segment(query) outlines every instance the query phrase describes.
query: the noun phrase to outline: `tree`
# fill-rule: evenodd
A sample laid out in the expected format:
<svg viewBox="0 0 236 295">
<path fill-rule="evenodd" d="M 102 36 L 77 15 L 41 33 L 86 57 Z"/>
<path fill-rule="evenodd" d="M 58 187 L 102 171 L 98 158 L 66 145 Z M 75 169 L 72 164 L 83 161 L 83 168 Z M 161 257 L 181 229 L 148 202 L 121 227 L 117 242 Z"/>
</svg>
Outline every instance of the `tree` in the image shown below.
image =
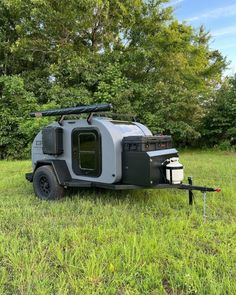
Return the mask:
<svg viewBox="0 0 236 295">
<path fill-rule="evenodd" d="M 215 94 L 209 102 L 207 106 L 207 113 L 205 118 L 204 118 L 202 130 L 203 135 L 203 139 L 210 143 L 212 145 L 219 145 L 220 143 L 228 141 L 232 145 L 236 145 L 236 78 L 229 77 L 225 79 L 223 84 L 219 90 L 215 92 Z"/>
<path fill-rule="evenodd" d="M 28 92 L 24 88 L 24 84 L 23 79 L 17 76 L 2 76 L 0 79 L 0 91 L 1 95 L 0 104 L 0 123 L 0 159 L 7 157 L 20 158 L 24 155 L 25 147 L 27 144 L 27 139 L 28 135 L 20 129 L 21 124 L 27 119 L 30 108 L 36 106 L 36 100 L 33 94 Z"/>
<path fill-rule="evenodd" d="M 0 4 L 0 19 L 3 25 L 0 30 L 0 57 L 1 73 L 11 81 L 12 77 L 22 78 L 24 91 L 35 97 L 38 108 L 54 105 L 63 107 L 89 103 L 112 102 L 117 112 L 135 113 L 137 117 L 149 126 L 154 133 L 171 133 L 178 144 L 188 144 L 201 135 L 200 125 L 204 116 L 206 102 L 221 81 L 221 75 L 226 63 L 220 53 L 209 49 L 209 35 L 202 26 L 198 31 L 186 24 L 178 22 L 173 16 L 172 8 L 165 6 L 166 0 L 83 0 L 79 1 L 75 0 L 62 1 L 52 0 L 3 0 Z"/>
</svg>

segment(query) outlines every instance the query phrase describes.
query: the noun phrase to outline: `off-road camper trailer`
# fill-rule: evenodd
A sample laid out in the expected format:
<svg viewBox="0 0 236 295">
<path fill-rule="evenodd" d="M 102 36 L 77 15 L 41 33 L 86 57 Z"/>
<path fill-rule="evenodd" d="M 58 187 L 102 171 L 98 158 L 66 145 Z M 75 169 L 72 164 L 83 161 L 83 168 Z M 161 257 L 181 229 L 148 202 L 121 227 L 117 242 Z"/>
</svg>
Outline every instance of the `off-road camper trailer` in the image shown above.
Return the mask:
<svg viewBox="0 0 236 295">
<path fill-rule="evenodd" d="M 219 189 L 195 186 L 191 184 L 183 184 L 184 174 L 184 167 L 179 161 L 178 151 L 172 147 L 172 141 L 170 136 L 153 136 L 150 130 L 144 125 L 138 122 L 114 120 L 108 117 L 93 116 L 94 113 L 108 111 L 113 107 L 109 104 L 92 105 L 30 113 L 32 117 L 53 116 L 61 116 L 59 120 L 42 129 L 35 138 L 32 145 L 32 159 L 33 173 L 26 173 L 26 178 L 33 183 L 35 193 L 39 198 L 48 200 L 62 198 L 67 187 L 98 187 L 112 189 L 167 188 L 175 188 L 179 189 L 207 191 L 215 191 Z M 82 114 L 88 113 L 87 119 L 65 119 L 65 116 Z"/>
</svg>

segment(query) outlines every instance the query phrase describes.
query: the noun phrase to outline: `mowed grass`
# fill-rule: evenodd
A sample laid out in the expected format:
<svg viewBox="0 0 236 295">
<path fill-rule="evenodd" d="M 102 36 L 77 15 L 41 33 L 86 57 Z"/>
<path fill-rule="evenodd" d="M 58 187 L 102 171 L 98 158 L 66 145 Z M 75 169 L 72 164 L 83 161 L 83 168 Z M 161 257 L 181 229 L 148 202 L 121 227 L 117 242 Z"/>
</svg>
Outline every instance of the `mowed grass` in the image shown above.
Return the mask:
<svg viewBox="0 0 236 295">
<path fill-rule="evenodd" d="M 58 202 L 47 202 L 38 200 L 34 195 L 32 185 L 24 179 L 24 174 L 32 169 L 30 161 L 0 162 L 0 294 L 151 294 L 236 294 L 236 154 L 210 151 L 188 151 L 181 153 L 181 161 L 185 166 L 186 176 L 193 175 L 195 184 L 222 187 L 222 193 L 207 193 L 207 220 L 203 221 L 203 199 L 201 193 L 195 193 L 196 202 L 192 208 L 188 204 L 187 192 L 171 190 L 150 190 L 118 192 L 84 189 Z"/>
</svg>

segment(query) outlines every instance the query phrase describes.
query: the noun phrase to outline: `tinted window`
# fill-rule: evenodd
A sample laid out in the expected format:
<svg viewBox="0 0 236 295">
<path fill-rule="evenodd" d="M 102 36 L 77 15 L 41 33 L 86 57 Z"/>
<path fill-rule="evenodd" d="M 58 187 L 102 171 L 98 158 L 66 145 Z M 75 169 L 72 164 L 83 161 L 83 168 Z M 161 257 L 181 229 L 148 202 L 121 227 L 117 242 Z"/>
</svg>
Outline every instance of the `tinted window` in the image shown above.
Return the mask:
<svg viewBox="0 0 236 295">
<path fill-rule="evenodd" d="M 73 160 L 72 164 L 74 172 L 79 175 L 92 176 L 99 176 L 101 173 L 101 147 L 100 136 L 96 130 L 75 129 L 72 134 L 72 144 L 73 142 L 72 153 Z"/>
<path fill-rule="evenodd" d="M 79 147 L 80 151 L 96 151 L 96 138 L 95 134 L 91 133 L 83 133 L 79 134 Z"/>
<path fill-rule="evenodd" d="M 81 152 L 80 155 L 80 169 L 87 170 L 95 170 L 97 165 L 96 160 L 96 155 L 93 153 L 85 153 Z"/>
<path fill-rule="evenodd" d="M 79 155 L 80 169 L 89 170 L 96 170 L 97 165 L 96 156 L 96 148 L 97 144 L 96 135 L 93 133 L 83 133 L 79 134 Z"/>
</svg>

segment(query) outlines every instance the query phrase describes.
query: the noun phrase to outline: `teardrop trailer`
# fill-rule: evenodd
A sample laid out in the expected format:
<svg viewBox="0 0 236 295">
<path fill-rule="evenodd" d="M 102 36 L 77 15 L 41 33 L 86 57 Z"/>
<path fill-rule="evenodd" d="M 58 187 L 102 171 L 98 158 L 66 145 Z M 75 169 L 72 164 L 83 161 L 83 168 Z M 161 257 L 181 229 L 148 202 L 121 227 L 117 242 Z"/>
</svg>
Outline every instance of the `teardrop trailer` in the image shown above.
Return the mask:
<svg viewBox="0 0 236 295">
<path fill-rule="evenodd" d="M 121 121 L 106 117 L 95 116 L 94 113 L 110 111 L 112 107 L 110 103 L 91 105 L 30 113 L 30 117 L 60 116 L 60 120 L 42 129 L 35 138 L 32 145 L 32 160 L 33 172 L 26 174 L 26 179 L 33 183 L 35 194 L 40 198 L 46 200 L 59 199 L 63 197 L 67 188 L 72 187 L 85 188 L 93 187 L 116 190 L 139 189 L 179 189 L 189 191 L 189 203 L 192 204 L 192 191 L 211 192 L 217 192 L 221 189 L 193 185 L 191 177 L 188 184 L 183 184 L 184 174 L 184 167 L 179 161 L 178 151 L 172 147 L 171 136 L 153 136 L 150 130 L 143 124 L 131 121 Z M 87 119 L 69 119 L 65 120 L 65 116 L 83 114 L 88 113 Z"/>
</svg>

